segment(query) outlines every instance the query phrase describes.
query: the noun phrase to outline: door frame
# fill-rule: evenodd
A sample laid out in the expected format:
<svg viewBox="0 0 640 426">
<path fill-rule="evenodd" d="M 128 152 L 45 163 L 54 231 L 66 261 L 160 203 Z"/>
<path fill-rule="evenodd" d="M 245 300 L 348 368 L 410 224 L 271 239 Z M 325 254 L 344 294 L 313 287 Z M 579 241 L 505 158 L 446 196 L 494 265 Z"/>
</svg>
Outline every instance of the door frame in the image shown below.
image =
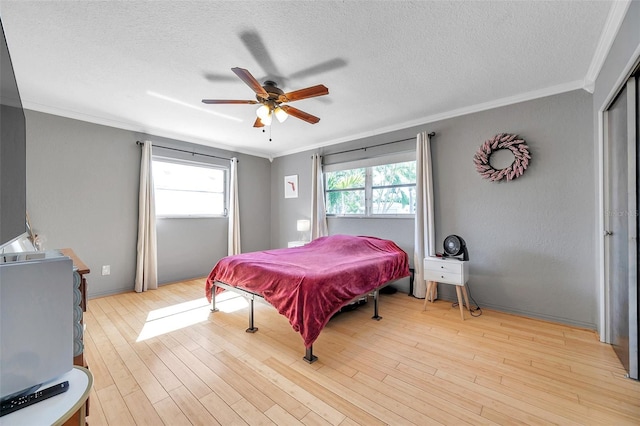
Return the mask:
<svg viewBox="0 0 640 426">
<path fill-rule="evenodd" d="M 630 77 L 640 64 L 640 45 L 634 53 L 603 103 L 597 111 L 597 130 L 598 144 L 597 148 L 598 162 L 598 219 L 596 235 L 599 271 L 598 300 L 599 318 L 597 327 L 600 341 L 606 343 L 611 343 L 612 334 L 611 329 L 611 314 L 609 310 L 609 302 L 610 288 L 607 280 L 608 274 L 608 248 L 605 242 L 607 202 L 605 183 L 605 177 L 608 172 L 606 143 L 607 127 L 607 111 Z"/>
<path fill-rule="evenodd" d="M 629 244 L 629 263 L 632 267 L 629 270 L 629 283 L 637 283 L 629 289 L 630 319 L 634 319 L 632 308 L 635 312 L 635 321 L 629 321 L 629 376 L 634 379 L 638 380 L 638 313 L 638 218 L 638 195 L 639 183 L 637 178 L 638 158 L 638 143 L 640 142 L 637 131 L 639 123 L 640 117 L 637 106 L 639 101 L 640 93 L 638 90 L 638 78 L 640 75 L 638 68 L 634 69 L 634 75 L 626 86 L 628 91 L 634 92 L 633 102 L 628 101 L 628 116 L 634 116 L 633 123 L 628 123 L 628 140 L 629 160 L 628 170 L 629 182 L 635 183 L 633 190 L 629 192 L 629 196 L 632 206 L 635 206 L 635 212 L 630 212 L 628 218 L 630 231 L 634 234 Z"/>
</svg>

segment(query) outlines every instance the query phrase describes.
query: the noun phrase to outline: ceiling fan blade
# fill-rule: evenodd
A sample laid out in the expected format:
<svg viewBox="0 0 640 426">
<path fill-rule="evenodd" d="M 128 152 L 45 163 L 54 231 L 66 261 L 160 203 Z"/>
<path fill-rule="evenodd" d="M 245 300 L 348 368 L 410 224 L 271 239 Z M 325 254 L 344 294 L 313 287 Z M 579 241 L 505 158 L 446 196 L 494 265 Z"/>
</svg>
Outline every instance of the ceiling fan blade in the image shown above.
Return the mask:
<svg viewBox="0 0 640 426">
<path fill-rule="evenodd" d="M 282 105 L 281 108 L 288 114 L 292 116 L 307 122 L 311 124 L 315 124 L 319 122 L 320 118 L 312 115 L 293 107 L 286 105 Z"/>
<path fill-rule="evenodd" d="M 202 102 L 206 104 L 257 104 L 258 102 L 259 101 L 251 100 L 229 100 L 209 99 L 203 99 Z"/>
<path fill-rule="evenodd" d="M 264 99 L 268 99 L 269 95 L 256 79 L 252 75 L 248 70 L 236 67 L 231 70 L 246 84 L 260 97 Z"/>
<path fill-rule="evenodd" d="M 259 117 L 258 117 L 254 123 L 253 127 L 257 128 L 262 127 L 264 127 L 264 125 Z"/>
<path fill-rule="evenodd" d="M 287 99 L 285 100 L 279 100 L 282 102 L 290 102 L 313 97 L 321 96 L 329 94 L 329 89 L 322 84 L 302 89 L 286 93 L 283 96 Z"/>
</svg>

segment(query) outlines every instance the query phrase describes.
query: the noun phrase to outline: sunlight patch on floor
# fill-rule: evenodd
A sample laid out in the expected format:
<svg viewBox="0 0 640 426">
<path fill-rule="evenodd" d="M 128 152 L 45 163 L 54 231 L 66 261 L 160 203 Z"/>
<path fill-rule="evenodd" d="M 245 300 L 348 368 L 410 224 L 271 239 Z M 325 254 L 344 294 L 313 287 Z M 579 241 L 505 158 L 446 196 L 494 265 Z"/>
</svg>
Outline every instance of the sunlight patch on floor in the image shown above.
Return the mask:
<svg viewBox="0 0 640 426">
<path fill-rule="evenodd" d="M 136 341 L 139 342 L 196 324 L 207 321 L 211 313 L 211 304 L 207 302 L 206 298 L 200 298 L 194 300 L 169 306 L 151 311 L 148 315 L 145 323 Z M 233 312 L 248 307 L 249 304 L 245 298 L 237 294 L 229 292 L 225 292 L 216 297 L 216 308 L 223 312 Z"/>
<path fill-rule="evenodd" d="M 248 307 L 249 303 L 247 299 L 241 295 L 234 293 L 230 291 L 226 291 L 216 296 L 216 308 L 223 312 L 229 313 L 244 309 Z"/>
</svg>

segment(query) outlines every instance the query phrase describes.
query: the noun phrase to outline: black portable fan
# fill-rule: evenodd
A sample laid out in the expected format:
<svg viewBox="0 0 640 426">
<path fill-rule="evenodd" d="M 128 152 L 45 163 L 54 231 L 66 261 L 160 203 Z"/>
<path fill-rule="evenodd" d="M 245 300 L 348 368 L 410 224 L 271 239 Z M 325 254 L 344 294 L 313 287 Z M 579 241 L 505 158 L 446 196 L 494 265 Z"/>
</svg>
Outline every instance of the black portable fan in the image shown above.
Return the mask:
<svg viewBox="0 0 640 426">
<path fill-rule="evenodd" d="M 444 257 L 457 257 L 462 255 L 462 261 L 468 261 L 469 259 L 468 253 L 465 241 L 462 237 L 455 235 L 450 235 L 445 238 L 443 245 L 444 251 Z"/>
</svg>

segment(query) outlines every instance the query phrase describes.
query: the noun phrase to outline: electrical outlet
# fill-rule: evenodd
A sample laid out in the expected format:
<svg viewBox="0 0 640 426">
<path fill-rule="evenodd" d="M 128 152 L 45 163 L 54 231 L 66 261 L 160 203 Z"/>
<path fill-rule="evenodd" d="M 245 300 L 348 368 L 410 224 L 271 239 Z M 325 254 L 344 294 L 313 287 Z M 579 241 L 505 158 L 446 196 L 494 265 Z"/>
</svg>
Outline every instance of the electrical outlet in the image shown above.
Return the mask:
<svg viewBox="0 0 640 426">
<path fill-rule="evenodd" d="M 108 275 L 110 275 L 110 265 L 103 265 L 102 268 L 102 274 L 103 276 Z"/>
</svg>

